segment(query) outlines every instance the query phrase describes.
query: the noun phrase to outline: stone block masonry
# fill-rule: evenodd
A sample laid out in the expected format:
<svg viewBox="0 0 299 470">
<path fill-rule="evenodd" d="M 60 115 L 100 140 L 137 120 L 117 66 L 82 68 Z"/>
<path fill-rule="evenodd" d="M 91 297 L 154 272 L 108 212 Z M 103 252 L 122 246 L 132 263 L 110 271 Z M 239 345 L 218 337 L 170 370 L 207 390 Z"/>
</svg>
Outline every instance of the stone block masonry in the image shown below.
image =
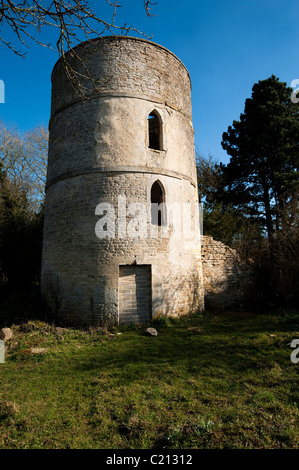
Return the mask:
<svg viewBox="0 0 299 470">
<path fill-rule="evenodd" d="M 225 308 L 234 307 L 243 308 L 251 298 L 254 279 L 252 269 L 246 264 L 242 262 L 238 256 L 236 251 L 219 241 L 214 240 L 211 236 L 203 236 L 201 250 L 202 256 L 203 278 L 205 297 L 205 306 L 215 308 Z"/>
<path fill-rule="evenodd" d="M 96 90 L 90 82 L 86 82 L 86 100 L 78 97 L 65 75 L 60 61 L 55 65 L 52 75 L 52 96 L 45 215 L 41 287 L 43 297 L 56 320 L 66 325 L 84 325 L 125 322 L 140 322 L 159 315 L 183 315 L 202 308 L 204 299 L 199 235 L 185 243 L 175 238 L 171 229 L 167 238 L 132 238 L 115 236 L 99 239 L 95 232 L 95 227 L 101 216 L 94 213 L 100 203 L 112 204 L 118 218 L 118 195 L 125 196 L 127 203 L 143 203 L 150 210 L 153 185 L 158 183 L 164 202 L 193 204 L 197 206 L 197 188 L 191 104 L 191 85 L 189 75 L 184 65 L 172 52 L 150 41 L 127 37 L 107 37 L 85 42 L 75 49 L 97 83 Z M 149 120 L 154 114 L 158 124 L 158 148 L 150 148 Z M 82 64 L 69 56 L 74 68 L 83 73 Z M 198 213 L 194 213 L 193 224 L 198 218 Z M 149 216 L 147 228 L 153 223 Z"/>
<path fill-rule="evenodd" d="M 132 322 L 141 324 L 147 322 L 151 317 L 151 294 L 152 290 L 151 285 L 151 265 L 135 265 L 131 266 L 119 266 L 119 323 L 125 323 Z"/>
</svg>

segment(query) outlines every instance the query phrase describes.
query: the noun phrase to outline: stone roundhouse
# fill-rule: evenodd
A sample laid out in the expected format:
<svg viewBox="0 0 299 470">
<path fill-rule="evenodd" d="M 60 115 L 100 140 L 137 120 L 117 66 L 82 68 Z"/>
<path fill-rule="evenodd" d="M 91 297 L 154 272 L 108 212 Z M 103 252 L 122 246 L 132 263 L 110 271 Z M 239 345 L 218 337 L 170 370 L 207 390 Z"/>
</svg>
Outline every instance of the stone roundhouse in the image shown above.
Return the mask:
<svg viewBox="0 0 299 470">
<path fill-rule="evenodd" d="M 83 43 L 75 49 L 76 54 L 69 57 L 72 68 L 86 75 L 86 68 L 94 80 L 82 79 L 84 98 L 77 95 L 66 75 L 60 59 L 56 64 L 52 74 L 52 97 L 44 230 L 41 288 L 43 297 L 55 318 L 65 324 L 92 325 L 110 323 L 141 323 L 160 315 L 179 316 L 203 308 L 203 289 L 193 125 L 191 107 L 191 86 L 189 74 L 182 62 L 170 51 L 150 41 L 129 37 L 116 36 L 101 38 Z M 190 222 L 191 231 L 186 234 L 187 218 Z"/>
</svg>

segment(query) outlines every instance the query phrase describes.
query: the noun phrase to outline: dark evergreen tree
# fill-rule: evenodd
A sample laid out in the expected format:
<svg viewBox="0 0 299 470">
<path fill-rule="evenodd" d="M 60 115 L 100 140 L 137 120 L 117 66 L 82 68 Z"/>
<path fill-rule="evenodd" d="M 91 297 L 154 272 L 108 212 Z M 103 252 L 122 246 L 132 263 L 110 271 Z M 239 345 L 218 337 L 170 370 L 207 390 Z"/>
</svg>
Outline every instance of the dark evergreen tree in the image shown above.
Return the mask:
<svg viewBox="0 0 299 470">
<path fill-rule="evenodd" d="M 240 120 L 233 123 L 223 135 L 222 146 L 231 157 L 229 164 L 224 168 L 226 183 L 226 191 L 224 195 L 224 202 L 231 203 L 243 213 L 260 222 L 261 228 L 265 229 L 271 243 L 275 229 L 283 229 L 283 221 L 290 220 L 286 214 L 296 198 L 298 183 L 299 145 L 299 106 L 290 100 L 292 89 L 287 87 L 286 83 L 281 82 L 274 75 L 253 85 L 251 98 L 246 99 L 244 113 L 240 115 Z"/>
</svg>

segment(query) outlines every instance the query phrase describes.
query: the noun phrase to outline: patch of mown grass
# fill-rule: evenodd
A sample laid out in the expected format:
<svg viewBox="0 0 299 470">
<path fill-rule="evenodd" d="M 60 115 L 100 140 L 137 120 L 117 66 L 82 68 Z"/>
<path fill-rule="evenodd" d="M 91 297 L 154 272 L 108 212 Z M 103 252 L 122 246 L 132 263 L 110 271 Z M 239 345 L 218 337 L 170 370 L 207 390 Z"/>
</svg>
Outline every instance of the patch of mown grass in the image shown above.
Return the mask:
<svg viewBox="0 0 299 470">
<path fill-rule="evenodd" d="M 229 313 L 218 315 L 195 315 L 178 319 L 158 319 L 151 323 L 158 331 L 158 337 L 146 336 L 144 327 L 96 328 L 85 330 L 59 328 L 39 321 L 35 321 L 12 327 L 14 337 L 7 343 L 6 362 L 0 365 L 1 376 L 0 391 L 0 448 L 104 448 L 108 449 L 165 448 L 298 448 L 298 366 L 290 361 L 290 341 L 299 336 L 298 313 L 292 312 L 289 330 L 286 321 L 290 314 L 262 315 Z M 46 353 L 38 355 L 30 354 L 30 348 L 46 348 Z"/>
</svg>

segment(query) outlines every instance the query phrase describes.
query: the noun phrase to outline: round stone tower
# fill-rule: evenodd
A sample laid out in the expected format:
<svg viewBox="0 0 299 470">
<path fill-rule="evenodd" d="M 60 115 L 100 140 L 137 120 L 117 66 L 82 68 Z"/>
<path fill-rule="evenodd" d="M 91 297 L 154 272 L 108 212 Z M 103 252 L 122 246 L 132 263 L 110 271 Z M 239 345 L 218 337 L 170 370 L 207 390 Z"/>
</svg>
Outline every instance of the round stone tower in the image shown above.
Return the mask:
<svg viewBox="0 0 299 470">
<path fill-rule="evenodd" d="M 128 37 L 112 36 L 81 43 L 69 59 L 73 69 L 86 76 L 88 72 L 94 79 L 80 78 L 85 98 L 78 96 L 67 77 L 60 60 L 56 63 L 52 75 L 52 98 L 44 231 L 41 289 L 43 297 L 56 320 L 69 325 L 90 325 L 110 323 L 142 323 L 159 315 L 179 316 L 203 308 L 203 296 L 196 173 L 191 106 L 191 87 L 189 74 L 182 62 L 172 53 L 163 47 L 147 40 Z"/>
</svg>

